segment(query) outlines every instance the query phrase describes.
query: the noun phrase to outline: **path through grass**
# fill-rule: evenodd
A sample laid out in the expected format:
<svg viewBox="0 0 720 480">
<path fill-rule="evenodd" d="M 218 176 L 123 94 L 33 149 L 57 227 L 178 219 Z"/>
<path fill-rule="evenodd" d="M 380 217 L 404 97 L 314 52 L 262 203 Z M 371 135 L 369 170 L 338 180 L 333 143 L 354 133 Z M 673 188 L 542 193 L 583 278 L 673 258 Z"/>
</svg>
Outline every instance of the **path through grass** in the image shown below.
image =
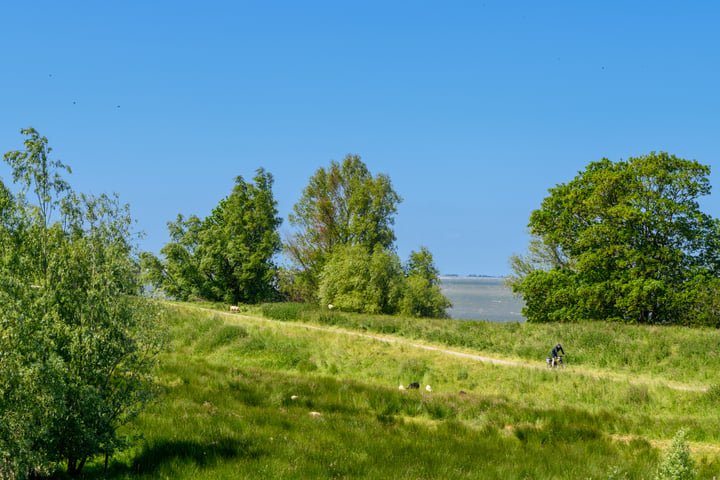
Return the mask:
<svg viewBox="0 0 720 480">
<path fill-rule="evenodd" d="M 347 326 L 309 325 L 179 307 L 171 309 L 172 350 L 164 355 L 161 376 L 166 391 L 161 401 L 141 416 L 136 427 L 146 439 L 114 461 L 111 478 L 637 478 L 652 478 L 660 454 L 659 447 L 681 428 L 687 428 L 704 479 L 720 471 L 716 446 L 720 444 L 720 414 L 717 391 L 688 391 L 669 388 L 667 375 L 649 375 L 630 381 L 630 377 L 609 379 L 598 366 L 579 364 L 566 372 L 479 361 L 473 355 L 527 365 L 520 354 L 504 360 L 492 348 L 486 351 L 465 347 L 456 350 L 463 356 L 447 354 L 445 344 L 406 335 L 391 335 L 368 328 L 351 332 Z M 432 390 L 398 391 L 398 385 L 414 381 L 432 385 Z M 100 464 L 90 465 L 89 476 L 100 476 Z"/>
</svg>

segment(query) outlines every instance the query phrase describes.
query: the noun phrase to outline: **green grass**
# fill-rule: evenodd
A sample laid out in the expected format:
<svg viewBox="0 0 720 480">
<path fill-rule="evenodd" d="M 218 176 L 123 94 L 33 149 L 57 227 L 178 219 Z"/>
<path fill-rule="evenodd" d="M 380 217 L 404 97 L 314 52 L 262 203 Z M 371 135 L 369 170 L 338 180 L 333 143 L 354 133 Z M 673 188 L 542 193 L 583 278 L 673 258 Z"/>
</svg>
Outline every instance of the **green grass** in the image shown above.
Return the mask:
<svg viewBox="0 0 720 480">
<path fill-rule="evenodd" d="M 606 371 L 612 374 L 622 373 L 658 377 L 670 382 L 707 387 L 720 382 L 720 329 L 698 328 L 643 326 L 601 322 L 590 322 L 563 324 L 501 323 L 456 320 L 414 319 L 335 312 L 309 307 L 299 308 L 294 304 L 265 304 L 258 312 L 269 318 L 286 321 L 298 321 L 327 326 L 332 326 L 373 333 L 398 335 L 405 338 L 492 354 L 507 358 L 542 363 L 554 344 L 559 342 L 563 344 L 573 365 L 581 365 L 585 368 Z"/>
<path fill-rule="evenodd" d="M 677 352 L 696 342 L 703 347 L 719 338 L 712 330 L 654 329 L 608 325 L 568 325 L 488 324 L 481 322 L 426 321 L 350 315 L 293 306 L 274 305 L 260 310 L 284 321 L 205 312 L 183 307 L 169 309 L 172 344 L 162 360 L 163 397 L 139 417 L 129 434 L 142 433 L 144 439 L 113 459 L 108 478 L 476 478 L 481 479 L 564 478 L 652 478 L 664 449 L 677 430 L 685 427 L 703 479 L 720 473 L 720 388 L 714 372 L 694 372 L 681 375 L 675 362 L 657 358 L 663 351 L 695 371 L 715 367 L 712 357 L 689 359 Z M 569 351 L 572 366 L 564 371 L 497 365 L 413 347 L 400 341 L 433 344 L 476 353 L 540 363 L 558 334 Z M 612 356 L 604 366 L 590 354 L 605 345 L 623 344 L 638 357 L 649 355 L 650 359 L 627 362 Z M 396 343 L 308 328 L 300 323 L 394 336 Z M 432 385 L 433 390 L 400 391 L 397 385 L 416 381 Z M 672 389 L 667 384 L 681 382 L 709 388 L 706 392 Z M 87 466 L 87 478 L 102 478 L 100 463 Z"/>
</svg>

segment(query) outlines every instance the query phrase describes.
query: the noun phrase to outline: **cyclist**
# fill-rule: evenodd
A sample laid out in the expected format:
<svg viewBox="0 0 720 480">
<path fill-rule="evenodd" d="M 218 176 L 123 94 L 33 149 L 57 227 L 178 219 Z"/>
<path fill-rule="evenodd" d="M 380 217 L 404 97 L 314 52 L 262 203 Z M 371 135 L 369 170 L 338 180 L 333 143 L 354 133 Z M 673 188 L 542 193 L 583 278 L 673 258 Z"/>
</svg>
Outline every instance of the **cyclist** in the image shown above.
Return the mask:
<svg viewBox="0 0 720 480">
<path fill-rule="evenodd" d="M 556 366 L 559 353 L 557 352 L 562 352 L 563 356 L 565 353 L 560 343 L 559 343 L 552 349 L 551 354 L 552 367 Z"/>
</svg>

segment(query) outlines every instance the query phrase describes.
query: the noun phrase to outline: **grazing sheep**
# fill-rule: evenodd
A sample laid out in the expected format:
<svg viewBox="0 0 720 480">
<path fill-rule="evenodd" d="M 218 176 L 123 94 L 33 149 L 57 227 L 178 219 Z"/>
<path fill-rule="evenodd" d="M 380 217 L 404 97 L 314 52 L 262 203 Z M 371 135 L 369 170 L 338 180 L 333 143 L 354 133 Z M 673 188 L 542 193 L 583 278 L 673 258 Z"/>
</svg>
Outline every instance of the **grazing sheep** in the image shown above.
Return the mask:
<svg viewBox="0 0 720 480">
<path fill-rule="evenodd" d="M 402 385 L 400 385 L 399 388 L 399 390 L 405 390 L 405 387 Z"/>
<path fill-rule="evenodd" d="M 291 398 L 291 400 L 295 400 L 299 397 L 297 395 L 293 395 L 289 398 Z"/>
<path fill-rule="evenodd" d="M 332 310 L 334 307 L 332 304 L 329 304 L 328 307 L 328 309 Z"/>
<path fill-rule="evenodd" d="M 409 384 L 408 389 L 419 389 L 419 384 L 418 382 L 414 382 Z"/>
<path fill-rule="evenodd" d="M 322 414 L 318 412 L 314 411 L 311 411 L 310 414 L 311 416 L 316 417 L 322 416 Z"/>
<path fill-rule="evenodd" d="M 241 309 L 237 306 L 233 305 L 230 306 L 230 311 L 233 312 L 239 312 L 240 310 Z"/>
<path fill-rule="evenodd" d="M 432 391 L 430 385 L 426 385 L 426 391 L 430 392 Z"/>
</svg>

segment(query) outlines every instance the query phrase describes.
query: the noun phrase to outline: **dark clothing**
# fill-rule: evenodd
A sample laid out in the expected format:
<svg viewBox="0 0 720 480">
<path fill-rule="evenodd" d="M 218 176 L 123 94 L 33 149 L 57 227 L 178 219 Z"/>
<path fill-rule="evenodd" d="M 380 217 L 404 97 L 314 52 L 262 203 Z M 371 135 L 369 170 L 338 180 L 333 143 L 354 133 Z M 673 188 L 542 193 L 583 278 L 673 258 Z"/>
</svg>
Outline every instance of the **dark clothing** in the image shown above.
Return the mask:
<svg viewBox="0 0 720 480">
<path fill-rule="evenodd" d="M 565 353 L 561 346 L 562 345 L 557 344 L 553 349 L 551 353 L 551 357 L 554 358 L 558 356 L 558 352 L 562 352 L 563 355 L 565 355 Z"/>
</svg>

